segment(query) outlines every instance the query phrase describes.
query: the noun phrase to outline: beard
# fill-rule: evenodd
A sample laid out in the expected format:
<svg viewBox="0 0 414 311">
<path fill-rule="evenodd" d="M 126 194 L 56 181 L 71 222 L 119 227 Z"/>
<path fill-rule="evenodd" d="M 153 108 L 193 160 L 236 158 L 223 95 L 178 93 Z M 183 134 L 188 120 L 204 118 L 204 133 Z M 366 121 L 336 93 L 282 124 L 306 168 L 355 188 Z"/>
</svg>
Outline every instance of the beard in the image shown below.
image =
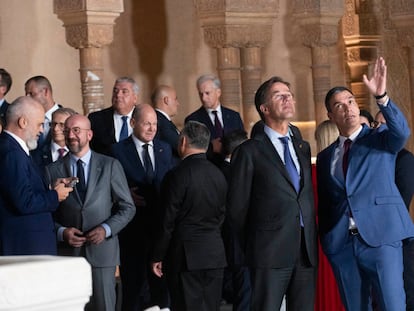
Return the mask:
<svg viewBox="0 0 414 311">
<path fill-rule="evenodd" d="M 26 143 L 27 146 L 30 151 L 36 149 L 38 145 L 38 140 L 36 139 L 31 138 L 27 140 Z"/>
</svg>

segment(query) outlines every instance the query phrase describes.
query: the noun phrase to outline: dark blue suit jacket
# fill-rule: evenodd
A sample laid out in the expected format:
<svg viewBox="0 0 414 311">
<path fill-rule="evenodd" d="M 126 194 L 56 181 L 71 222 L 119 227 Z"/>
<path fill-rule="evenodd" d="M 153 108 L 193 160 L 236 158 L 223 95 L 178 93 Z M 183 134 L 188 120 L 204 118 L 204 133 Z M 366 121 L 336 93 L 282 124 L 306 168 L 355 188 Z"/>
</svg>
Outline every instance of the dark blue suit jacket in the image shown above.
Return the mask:
<svg viewBox="0 0 414 311">
<path fill-rule="evenodd" d="M 2 120 L 3 124 L 4 127 L 6 123 L 6 113 L 9 106 L 9 104 L 5 99 L 3 103 L 0 107 L 0 119 Z"/>
<path fill-rule="evenodd" d="M 168 120 L 161 112 L 157 111 L 156 110 L 158 124 L 157 125 L 157 131 L 156 138 L 166 142 L 171 146 L 173 154 L 178 160 L 179 158 L 178 151 L 177 151 L 179 135 L 179 131 L 178 130 L 172 121 Z"/>
<path fill-rule="evenodd" d="M 223 122 L 223 127 L 224 135 L 234 130 L 238 130 L 239 129 L 244 130 L 244 126 L 239 113 L 235 111 L 225 107 L 221 105 L 222 114 Z M 216 135 L 214 125 L 211 121 L 210 117 L 209 117 L 208 113 L 204 107 L 200 107 L 200 108 L 185 118 L 185 123 L 191 120 L 200 122 L 204 124 L 209 128 L 211 135 L 211 140 L 217 138 Z"/>
<path fill-rule="evenodd" d="M 56 237 L 54 229 L 54 222 L 52 218 L 52 213 L 58 208 L 58 197 L 56 191 L 49 190 L 38 168 L 24 151 L 15 139 L 8 134 L 4 132 L 0 134 L 0 170 L 1 174 L 0 183 L 0 255 L 26 255 L 45 254 L 56 255 Z"/>
<path fill-rule="evenodd" d="M 134 232 L 148 230 L 153 234 L 156 232 L 154 222 L 160 222 L 159 197 L 159 193 L 161 182 L 167 172 L 172 168 L 173 162 L 172 152 L 170 146 L 166 143 L 160 140 L 154 139 L 155 177 L 152 184 L 147 183 L 145 175 L 145 171 L 138 154 L 132 136 L 126 139 L 113 145 L 112 148 L 112 155 L 120 161 L 124 169 L 127 179 L 129 187 L 134 189 L 134 193 L 144 198 L 145 202 L 145 206 L 136 206 L 136 215 L 133 221 L 130 222 L 122 233 L 122 237 L 130 238 L 133 243 L 137 236 L 124 233 L 131 230 Z"/>
<path fill-rule="evenodd" d="M 380 106 L 381 111 L 387 121 L 387 126 L 382 126 L 378 129 L 374 129 L 364 126 L 362 130 L 352 145 L 349 155 L 349 162 L 346 181 L 345 185 L 330 173 L 335 151 L 338 145 L 338 140 L 317 155 L 317 178 L 319 205 L 319 222 L 322 245 L 326 254 L 334 254 L 341 250 L 348 239 L 348 227 L 349 215 L 351 211 L 361 237 L 369 246 L 376 247 L 402 240 L 408 237 L 414 236 L 414 227 L 394 180 L 395 172 L 395 163 L 397 154 L 403 147 L 410 133 L 405 117 L 391 100 L 386 107 Z"/>
<path fill-rule="evenodd" d="M 98 111 L 88 114 L 91 124 L 91 128 L 93 132 L 93 137 L 90 143 L 91 149 L 99 153 L 110 155 L 111 153 L 111 146 L 116 143 L 114 121 L 113 119 L 114 109 L 111 107 Z"/>
</svg>

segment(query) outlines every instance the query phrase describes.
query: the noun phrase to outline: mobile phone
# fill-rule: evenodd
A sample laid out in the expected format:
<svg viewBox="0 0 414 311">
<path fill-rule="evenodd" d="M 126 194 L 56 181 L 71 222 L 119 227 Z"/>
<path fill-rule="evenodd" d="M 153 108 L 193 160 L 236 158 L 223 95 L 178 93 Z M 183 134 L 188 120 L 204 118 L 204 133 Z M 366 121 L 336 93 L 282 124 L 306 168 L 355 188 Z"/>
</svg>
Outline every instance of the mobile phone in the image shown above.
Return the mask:
<svg viewBox="0 0 414 311">
<path fill-rule="evenodd" d="M 68 177 L 69 181 L 66 185 L 66 187 L 72 187 L 72 188 L 76 186 L 76 185 L 79 181 L 79 178 L 77 177 L 69 177 L 69 179 Z"/>
</svg>

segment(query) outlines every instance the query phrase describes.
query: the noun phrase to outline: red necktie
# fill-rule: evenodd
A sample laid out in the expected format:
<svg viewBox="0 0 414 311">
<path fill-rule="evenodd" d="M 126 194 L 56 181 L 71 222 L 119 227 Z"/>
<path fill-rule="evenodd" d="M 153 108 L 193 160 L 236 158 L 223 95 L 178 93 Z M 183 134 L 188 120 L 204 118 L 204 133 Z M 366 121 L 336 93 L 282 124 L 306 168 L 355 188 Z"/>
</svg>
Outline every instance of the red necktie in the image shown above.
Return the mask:
<svg viewBox="0 0 414 311">
<path fill-rule="evenodd" d="M 352 143 L 352 140 L 348 138 L 344 142 L 343 148 L 344 150 L 342 164 L 342 166 L 344 178 L 345 180 L 346 176 L 348 165 L 348 160 L 350 147 Z"/>
<path fill-rule="evenodd" d="M 218 117 L 218 112 L 215 110 L 212 111 L 212 112 L 214 115 L 214 125 L 216 134 L 216 138 L 221 138 L 223 135 L 223 128 Z"/>
<path fill-rule="evenodd" d="M 59 148 L 58 151 L 59 156 L 58 157 L 59 159 L 64 157 L 64 156 L 66 152 L 65 148 Z"/>
</svg>

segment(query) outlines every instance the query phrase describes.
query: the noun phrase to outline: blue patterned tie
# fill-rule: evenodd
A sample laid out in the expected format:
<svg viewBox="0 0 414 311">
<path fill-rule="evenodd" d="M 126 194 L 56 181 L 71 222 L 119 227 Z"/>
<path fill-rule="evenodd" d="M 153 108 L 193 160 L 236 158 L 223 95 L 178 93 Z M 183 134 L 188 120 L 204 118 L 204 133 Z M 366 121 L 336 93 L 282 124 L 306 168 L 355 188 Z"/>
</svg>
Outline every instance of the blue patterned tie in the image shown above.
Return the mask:
<svg viewBox="0 0 414 311">
<path fill-rule="evenodd" d="M 127 125 L 128 116 L 122 116 L 122 127 L 120 132 L 119 141 L 126 139 L 128 136 L 128 123 Z"/>
<path fill-rule="evenodd" d="M 286 137 L 281 137 L 279 138 L 283 144 L 284 148 L 284 154 L 285 166 L 288 173 L 290 177 L 291 181 L 295 188 L 296 192 L 299 192 L 300 188 L 300 177 L 297 170 L 290 153 L 288 142 L 289 138 L 285 136 Z"/>
<path fill-rule="evenodd" d="M 286 136 L 282 137 L 279 137 L 280 141 L 282 142 L 284 147 L 284 151 L 285 167 L 288 173 L 297 193 L 299 193 L 300 187 L 300 175 L 299 175 L 290 153 L 288 142 L 289 138 Z M 300 209 L 300 221 L 301 227 L 304 227 L 304 225 L 302 213 Z"/>
</svg>

